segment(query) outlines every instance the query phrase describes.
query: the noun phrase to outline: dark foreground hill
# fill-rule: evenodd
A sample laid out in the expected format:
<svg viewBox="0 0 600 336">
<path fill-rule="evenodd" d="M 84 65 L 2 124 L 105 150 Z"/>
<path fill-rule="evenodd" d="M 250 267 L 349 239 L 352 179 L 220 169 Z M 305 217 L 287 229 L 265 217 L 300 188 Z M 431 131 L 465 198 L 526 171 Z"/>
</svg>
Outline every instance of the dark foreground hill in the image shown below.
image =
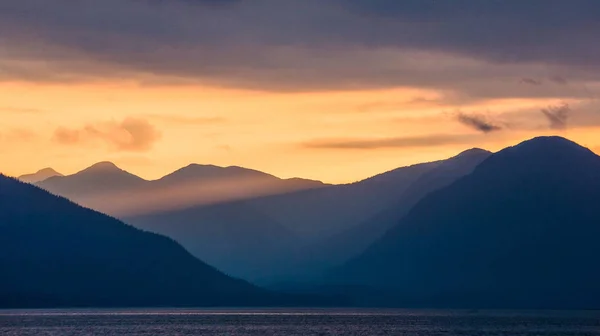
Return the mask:
<svg viewBox="0 0 600 336">
<path fill-rule="evenodd" d="M 589 150 L 562 138 L 545 137 L 531 140 L 493 155 L 478 166 L 473 173 L 424 198 L 397 225 L 359 257 L 345 265 L 337 274 L 337 281 L 352 285 L 367 286 L 386 293 L 386 298 L 378 302 L 402 306 L 415 305 L 424 306 L 518 308 L 600 308 L 600 271 L 598 260 L 600 253 L 600 158 Z"/>
<path fill-rule="evenodd" d="M 106 215 L 78 206 L 63 198 L 52 195 L 34 186 L 0 175 L 0 307 L 137 306 L 152 306 L 279 305 L 290 303 L 287 298 L 258 288 L 246 282 L 229 277 L 195 258 L 171 239 L 159 235 L 138 230 Z"/>
</svg>

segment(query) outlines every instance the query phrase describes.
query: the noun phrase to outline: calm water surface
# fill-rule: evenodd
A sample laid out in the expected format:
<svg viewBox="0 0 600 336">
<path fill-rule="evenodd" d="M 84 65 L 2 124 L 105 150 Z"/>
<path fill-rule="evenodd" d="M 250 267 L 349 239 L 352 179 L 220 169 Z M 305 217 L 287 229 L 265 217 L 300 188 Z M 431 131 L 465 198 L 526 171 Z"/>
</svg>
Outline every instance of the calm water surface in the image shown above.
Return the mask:
<svg viewBox="0 0 600 336">
<path fill-rule="evenodd" d="M 26 310 L 0 311 L 0 335 L 39 335 L 58 336 L 81 335 L 164 335 L 168 336 L 197 335 L 422 335 L 466 336 L 489 335 L 523 336 L 556 335 L 567 336 L 600 335 L 600 312 L 531 312 L 485 311 L 479 312 L 453 311 L 387 310 L 174 310 Z"/>
</svg>

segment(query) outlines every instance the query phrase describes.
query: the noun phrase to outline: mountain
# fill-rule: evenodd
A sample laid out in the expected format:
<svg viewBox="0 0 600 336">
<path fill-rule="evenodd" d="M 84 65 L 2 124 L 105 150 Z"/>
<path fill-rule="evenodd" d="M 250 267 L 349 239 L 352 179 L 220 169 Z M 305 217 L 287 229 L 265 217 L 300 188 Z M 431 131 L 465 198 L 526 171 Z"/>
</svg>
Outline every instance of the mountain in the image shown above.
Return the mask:
<svg viewBox="0 0 600 336">
<path fill-rule="evenodd" d="M 394 305 L 416 305 L 454 307 L 497 308 L 600 308 L 600 270 L 597 266 L 597 257 L 600 253 L 600 214 L 597 209 L 600 202 L 600 158 L 589 150 L 563 138 L 555 137 L 543 137 L 530 140 L 492 155 L 477 167 L 472 174 L 465 176 L 454 183 L 425 197 L 383 237 L 368 248 L 365 252 L 336 271 L 336 282 L 377 288 L 385 292 L 385 298 L 378 299 Z"/>
<path fill-rule="evenodd" d="M 83 205 L 117 217 L 124 217 L 186 208 L 198 205 L 213 204 L 254 197 L 288 192 L 303 189 L 319 188 L 326 185 L 317 181 L 298 179 L 285 180 L 259 171 L 238 167 L 223 167 L 193 164 L 178 170 L 157 180 L 147 181 L 119 168 L 111 162 L 101 162 L 70 176 L 54 177 L 38 183 L 37 185 L 55 194 L 63 196 Z"/>
<path fill-rule="evenodd" d="M 387 230 L 395 226 L 406 213 L 425 196 L 434 191 L 447 186 L 462 177 L 469 174 L 482 162 L 493 153 L 485 150 L 475 148 L 463 152 L 456 156 L 442 161 L 435 167 L 424 173 L 412 183 L 406 189 L 394 204 L 366 221 L 350 228 L 312 247 L 312 254 L 307 262 L 314 264 L 320 264 L 320 268 L 331 267 L 349 260 L 363 252 L 367 247 L 385 234 Z"/>
<path fill-rule="evenodd" d="M 35 185 L 67 198 L 74 197 L 88 197 L 86 196 L 121 191 L 125 191 L 140 186 L 146 181 L 141 178 L 126 171 L 121 169 L 111 162 L 99 162 L 87 168 L 72 175 L 64 176 L 56 176 L 40 182 Z"/>
<path fill-rule="evenodd" d="M 18 177 L 18 179 L 24 182 L 29 183 L 35 183 L 43 181 L 49 178 L 59 176 L 63 176 L 63 175 L 51 168 L 45 168 L 35 172 L 37 173 L 23 175 Z"/>
<path fill-rule="evenodd" d="M 328 237 L 330 233 L 363 218 L 367 218 L 373 213 L 386 206 L 387 200 L 395 198 L 423 173 L 435 167 L 438 163 L 430 163 L 398 169 L 351 185 L 330 186 L 263 197 L 251 198 L 223 203 L 189 207 L 185 209 L 166 211 L 158 211 L 144 215 L 123 217 L 124 221 L 139 228 L 166 235 L 176 240 L 197 257 L 223 270 L 229 274 L 263 284 L 269 284 L 275 279 L 294 277 L 314 272 L 314 264 L 305 261 L 312 258 L 317 263 L 326 256 L 315 256 L 310 253 L 310 246 L 315 237 Z M 200 176 L 199 170 L 214 181 L 216 176 L 227 175 L 228 171 L 212 166 L 188 167 L 176 174 L 183 180 L 184 171 L 196 170 L 194 176 Z M 277 180 L 272 176 L 252 171 L 242 171 L 246 175 L 251 175 L 254 180 Z M 243 184 L 235 183 L 240 191 Z M 290 180 L 296 183 L 305 182 L 301 180 Z"/>
<path fill-rule="evenodd" d="M 194 257 L 171 239 L 155 234 L 141 231 L 105 215 L 77 205 L 64 198 L 55 196 L 43 190 L 8 177 L 0 176 L 0 265 L 3 273 L 0 279 L 0 306 L 5 307 L 151 306 L 278 305 L 284 303 L 283 297 L 258 288 L 243 281 L 229 277 Z"/>
<path fill-rule="evenodd" d="M 72 175 L 52 177 L 43 181 L 36 183 L 36 185 L 54 194 L 68 198 L 84 206 L 89 207 L 104 213 L 108 213 L 112 215 L 117 214 L 138 201 L 133 192 L 141 189 L 147 181 L 126 171 L 121 169 L 111 162 L 99 162 L 87 168 Z"/>
<path fill-rule="evenodd" d="M 439 165 L 442 161 L 437 161 L 400 168 L 377 175 L 361 181 L 349 184 L 328 186 L 320 188 L 258 198 L 249 200 L 251 205 L 307 241 L 317 242 L 328 238 L 346 230 L 367 220 L 395 203 L 410 185 L 424 174 Z"/>
<path fill-rule="evenodd" d="M 232 204 L 216 204 L 141 216 L 123 219 L 128 223 L 142 229 L 165 235 L 174 239 L 185 247 L 191 253 L 228 274 L 253 281 L 268 277 L 277 269 L 288 262 L 282 256 L 301 248 L 301 241 L 293 233 L 275 221 L 252 207 L 245 201 L 239 201 Z"/>
</svg>

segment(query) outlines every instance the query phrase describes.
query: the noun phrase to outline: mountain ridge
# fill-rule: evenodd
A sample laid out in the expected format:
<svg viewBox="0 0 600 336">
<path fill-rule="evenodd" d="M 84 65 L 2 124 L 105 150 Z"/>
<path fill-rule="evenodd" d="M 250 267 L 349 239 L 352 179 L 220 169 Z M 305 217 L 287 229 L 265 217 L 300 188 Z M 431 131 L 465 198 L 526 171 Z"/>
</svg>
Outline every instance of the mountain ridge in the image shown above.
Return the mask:
<svg viewBox="0 0 600 336">
<path fill-rule="evenodd" d="M 596 210 L 600 197 L 600 157 L 589 150 L 563 138 L 543 137 L 526 141 L 498 152 L 486 159 L 471 173 L 447 187 L 431 193 L 422 200 L 382 238 L 370 246 L 367 251 L 338 269 L 335 279 L 352 279 L 356 283 L 385 289 L 398 303 L 432 306 L 473 308 L 598 308 L 600 272 L 589 266 L 595 264 L 594 256 L 600 252 L 596 242 L 600 235 L 600 218 Z"/>
</svg>

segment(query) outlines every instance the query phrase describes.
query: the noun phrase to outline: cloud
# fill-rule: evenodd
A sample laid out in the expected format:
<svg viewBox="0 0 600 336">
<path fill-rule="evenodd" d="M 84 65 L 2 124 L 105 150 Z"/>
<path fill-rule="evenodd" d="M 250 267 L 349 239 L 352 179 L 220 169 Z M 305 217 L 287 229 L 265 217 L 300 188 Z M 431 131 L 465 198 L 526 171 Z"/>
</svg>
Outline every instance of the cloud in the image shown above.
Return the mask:
<svg viewBox="0 0 600 336">
<path fill-rule="evenodd" d="M 59 143 L 66 145 L 72 145 L 100 140 L 106 143 L 116 150 L 137 152 L 149 150 L 161 136 L 160 132 L 146 120 L 133 118 L 127 118 L 120 122 L 113 121 L 93 124 L 88 124 L 81 128 L 75 129 L 60 127 L 55 130 L 53 139 Z"/>
<path fill-rule="evenodd" d="M 568 81 L 566 78 L 559 76 L 552 76 L 548 79 L 552 82 L 556 84 L 564 85 L 568 85 Z"/>
<path fill-rule="evenodd" d="M 0 107 L 0 112 L 5 112 L 15 114 L 37 114 L 43 112 L 42 110 L 34 108 L 14 107 L 6 106 L 8 107 Z"/>
<path fill-rule="evenodd" d="M 5 142 L 10 142 L 17 141 L 15 142 L 29 141 L 34 139 L 38 136 L 36 133 L 30 130 L 22 128 L 11 128 L 0 133 L 0 141 Z"/>
<path fill-rule="evenodd" d="M 361 138 L 339 139 L 318 139 L 303 143 L 301 147 L 311 149 L 344 149 L 363 150 L 393 148 L 406 148 L 429 147 L 448 145 L 468 144 L 480 138 L 473 135 L 449 134 L 435 134 L 426 136 L 397 137 L 383 138 Z"/>
<path fill-rule="evenodd" d="M 489 120 L 489 118 L 482 115 L 474 114 L 468 115 L 462 112 L 458 112 L 456 116 L 457 120 L 464 125 L 476 130 L 484 133 L 488 133 L 501 130 L 502 127 Z"/>
<path fill-rule="evenodd" d="M 519 81 L 522 83 L 537 86 L 542 85 L 542 81 L 537 79 L 531 78 L 523 78 Z"/>
<path fill-rule="evenodd" d="M 525 73 L 535 78 L 547 78 L 550 73 L 566 73 L 574 81 L 600 81 L 600 51 L 596 31 L 600 30 L 600 3 L 595 0 L 565 0 L 495 1 L 467 0 L 446 1 L 396 0 L 236 0 L 156 0 L 134 1 L 112 0 L 53 0 L 50 7 L 47 0 L 0 0 L 0 80 L 49 81 L 73 82 L 120 78 L 135 79 L 147 83 L 192 83 L 280 91 L 296 91 L 414 86 L 456 91 L 476 97 L 551 95 L 556 92 L 544 87 L 532 91 L 511 85 Z M 582 95 L 574 90 L 564 90 L 563 95 Z"/>
<path fill-rule="evenodd" d="M 541 113 L 546 117 L 549 123 L 549 127 L 552 129 L 556 129 L 558 130 L 567 128 L 567 123 L 569 119 L 571 113 L 571 109 L 569 105 L 565 103 L 564 104 L 549 106 L 546 108 L 541 109 Z"/>
<path fill-rule="evenodd" d="M 197 116 L 199 117 L 177 115 L 171 114 L 150 114 L 146 116 L 154 120 L 172 124 L 185 125 L 195 125 L 212 124 L 221 123 L 226 121 L 226 119 L 222 117 L 212 116 Z"/>
</svg>

